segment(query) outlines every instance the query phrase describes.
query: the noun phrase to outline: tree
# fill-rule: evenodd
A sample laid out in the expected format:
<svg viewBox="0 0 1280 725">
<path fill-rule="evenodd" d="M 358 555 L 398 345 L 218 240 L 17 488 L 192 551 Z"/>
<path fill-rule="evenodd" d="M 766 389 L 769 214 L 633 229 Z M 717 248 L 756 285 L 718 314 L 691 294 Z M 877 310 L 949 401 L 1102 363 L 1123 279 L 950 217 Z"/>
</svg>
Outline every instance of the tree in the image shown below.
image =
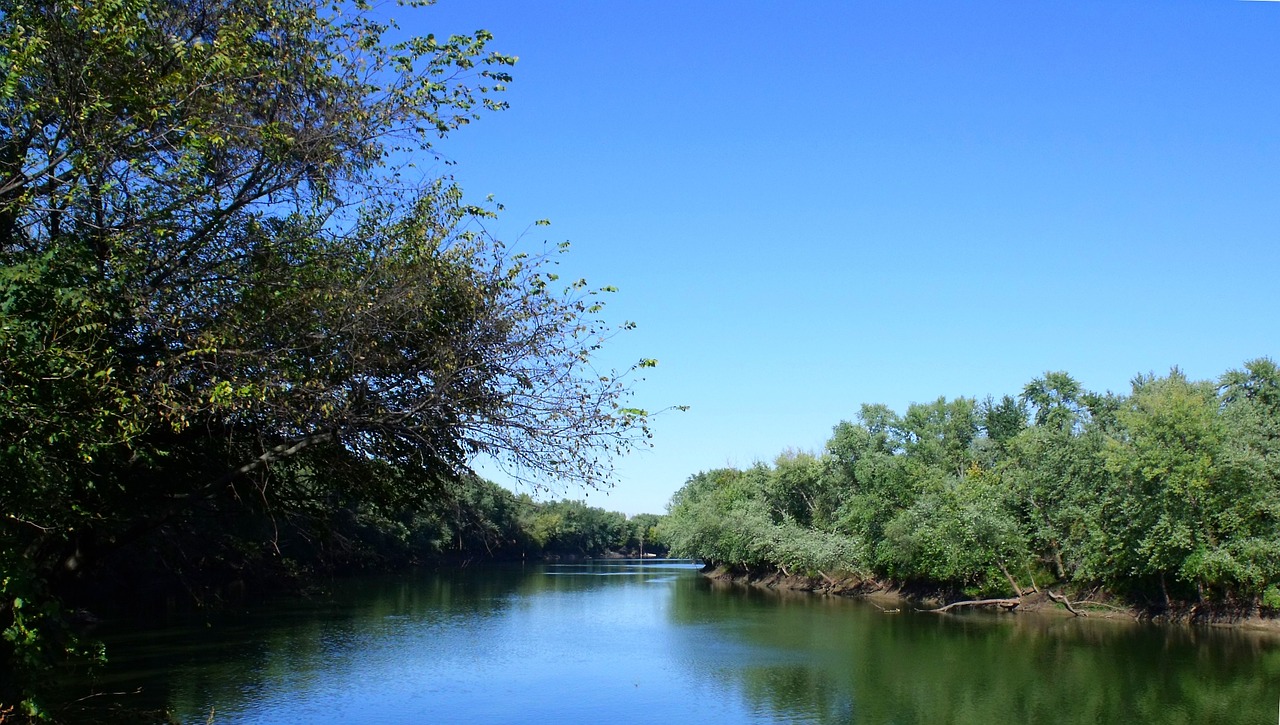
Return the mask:
<svg viewBox="0 0 1280 725">
<path fill-rule="evenodd" d="M 992 477 L 979 474 L 954 481 L 951 485 L 927 491 L 909 508 L 898 513 L 885 529 L 881 558 L 891 576 L 903 579 L 918 579 L 968 588 L 971 594 L 995 593 L 1012 589 L 1012 593 L 1022 594 L 1011 570 L 1020 571 L 1027 560 L 1027 543 L 1007 502 L 1001 486 Z"/>
<path fill-rule="evenodd" d="M 1178 581 L 1195 586 L 1203 597 L 1208 566 L 1222 542 L 1222 532 L 1216 524 L 1217 513 L 1231 504 L 1225 499 L 1235 494 L 1225 487 L 1220 462 L 1224 432 L 1213 385 L 1206 382 L 1191 382 L 1176 368 L 1166 377 L 1137 379 L 1128 407 L 1119 414 L 1127 435 L 1109 449 L 1109 467 L 1121 473 L 1131 493 L 1125 507 L 1123 538 L 1128 545 L 1135 573 L 1159 582 L 1165 601 L 1169 596 L 1168 586 Z"/>
<path fill-rule="evenodd" d="M 1006 443 L 1006 458 L 997 469 L 1018 509 L 1023 528 L 1033 550 L 1042 556 L 1054 575 L 1061 580 L 1069 580 L 1084 563 L 1090 552 L 1106 548 L 1095 546 L 1105 532 L 1096 519 L 1101 509 L 1099 502 L 1111 494 L 1110 478 L 1104 464 L 1102 436 L 1090 432 L 1077 436 L 1067 429 L 1049 426 L 1035 426 L 1024 430 Z"/>
<path fill-rule="evenodd" d="M 639 555 L 664 555 L 668 549 L 667 544 L 661 533 L 660 528 L 665 517 L 657 514 L 638 514 L 627 519 L 628 537 L 626 543 L 627 548 Z"/>
<path fill-rule="evenodd" d="M 920 489 L 918 482 L 912 479 L 904 463 L 906 455 L 899 455 L 902 444 L 897 432 L 899 424 L 897 416 L 884 405 L 862 405 L 858 424 L 843 422 L 836 426 L 826 447 L 831 473 L 844 498 L 835 515 L 838 531 L 859 543 L 858 559 L 867 563 L 879 563 L 874 549 L 884 536 L 884 527 L 899 511 L 908 507 L 915 501 Z"/>
<path fill-rule="evenodd" d="M 901 436 L 907 453 L 914 460 L 924 465 L 933 466 L 957 476 L 962 474 L 970 461 L 970 447 L 978 432 L 976 405 L 973 399 L 961 397 L 948 402 L 944 396 L 929 404 L 915 403 L 909 406 L 900 423 Z"/>
<path fill-rule="evenodd" d="M 85 572 L 131 545 L 188 532 L 194 517 L 235 510 L 302 512 L 288 497 L 318 484 L 295 485 L 292 461 L 343 462 L 350 480 L 323 484 L 347 494 L 412 499 L 425 481 L 458 480 L 476 453 L 488 453 L 528 480 L 608 485 L 610 456 L 645 440 L 645 412 L 626 405 L 628 378 L 592 369 L 591 356 L 614 330 L 599 319 L 601 293 L 580 281 L 565 285 L 549 270 L 556 253 L 517 254 L 486 234 L 481 222 L 494 211 L 467 204 L 449 180 L 415 176 L 409 162 L 434 156 L 436 139 L 505 104 L 498 99 L 515 58 L 488 51 L 489 34 L 389 41 L 393 26 L 373 19 L 363 2 L 332 9 L 311 0 L 73 3 L 0 1 L 0 352 L 0 564 L 0 625 L 10 643 L 0 655 L 13 664 L 30 630 L 17 603 L 68 592 Z M 363 462 L 380 461 L 421 472 L 370 484 Z"/>
<path fill-rule="evenodd" d="M 1066 372 L 1045 372 L 1043 377 L 1035 379 L 1026 385 L 1020 398 L 1021 402 L 1030 404 L 1035 411 L 1035 425 L 1070 431 L 1076 430 L 1082 423 L 1083 408 L 1081 404 L 1084 391 L 1080 384 Z"/>
<path fill-rule="evenodd" d="M 1028 410 L 1026 402 L 1018 400 L 1006 394 L 998 404 L 989 396 L 981 406 L 978 414 L 988 438 L 1002 448 L 1012 439 L 1027 427 Z"/>
<path fill-rule="evenodd" d="M 775 513 L 775 520 L 793 522 L 805 528 L 826 528 L 838 503 L 835 493 L 829 485 L 831 481 L 824 473 L 820 460 L 810 454 L 796 451 L 788 451 L 777 457 L 772 470 L 765 483 L 763 494 Z"/>
</svg>

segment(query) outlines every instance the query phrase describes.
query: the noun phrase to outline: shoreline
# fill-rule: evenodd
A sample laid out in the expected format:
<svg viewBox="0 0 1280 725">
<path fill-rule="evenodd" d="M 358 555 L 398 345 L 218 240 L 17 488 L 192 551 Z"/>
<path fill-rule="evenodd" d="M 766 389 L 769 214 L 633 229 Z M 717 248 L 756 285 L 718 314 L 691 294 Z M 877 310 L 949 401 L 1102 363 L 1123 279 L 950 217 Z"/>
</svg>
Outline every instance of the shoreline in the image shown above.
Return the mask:
<svg viewBox="0 0 1280 725">
<path fill-rule="evenodd" d="M 1189 627 L 1201 626 L 1266 633 L 1280 636 L 1280 616 L 1259 611 L 1257 607 L 1206 606 L 1190 603 L 1177 603 L 1163 611 L 1093 600 L 1073 601 L 1058 593 L 1046 590 L 1025 592 L 1022 596 L 981 600 L 947 600 L 940 590 L 905 589 L 896 583 L 862 577 L 847 572 L 816 577 L 786 573 L 780 570 L 761 571 L 709 565 L 700 572 L 705 578 L 720 584 L 759 588 L 782 592 L 791 592 L 861 599 L 889 614 L 905 611 L 945 614 L 974 609 L 1040 616 L 1097 619 Z"/>
</svg>

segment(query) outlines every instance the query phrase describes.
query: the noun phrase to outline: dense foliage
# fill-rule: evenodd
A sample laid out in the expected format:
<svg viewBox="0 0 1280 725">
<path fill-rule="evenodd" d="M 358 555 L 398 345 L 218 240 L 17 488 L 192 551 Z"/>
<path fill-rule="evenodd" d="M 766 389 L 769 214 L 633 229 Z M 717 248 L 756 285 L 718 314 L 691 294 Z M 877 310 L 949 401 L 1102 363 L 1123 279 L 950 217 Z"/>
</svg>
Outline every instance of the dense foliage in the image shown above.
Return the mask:
<svg viewBox="0 0 1280 725">
<path fill-rule="evenodd" d="M 1052 372 L 1026 385 L 1020 396 L 980 402 L 966 398 L 914 404 L 901 416 L 881 405 L 864 405 L 856 421 L 837 424 L 823 455 L 785 454 L 771 466 L 710 471 L 693 476 L 673 498 L 664 530 L 674 553 L 745 567 L 775 567 L 812 574 L 838 569 L 907 582 L 925 583 L 971 594 L 1018 594 L 1037 585 L 1064 584 L 1083 589 L 1101 588 L 1150 607 L 1168 607 L 1171 601 L 1214 601 L 1280 609 L 1280 371 L 1270 359 L 1257 359 L 1213 382 L 1188 380 L 1177 368 L 1164 377 L 1138 376 L 1128 395 L 1090 393 L 1064 372 Z"/>
<path fill-rule="evenodd" d="M 407 37 L 361 2 L 329 6 L 309 0 L 128 0 L 78 3 L 0 0 L 0 632 L 0 704 L 20 698 L 57 656 L 77 648 L 61 614 L 107 572 L 160 572 L 182 582 L 287 562 L 292 547 L 334 556 L 365 525 L 441 542 L 465 536 L 438 508 L 495 492 L 465 483 L 471 456 L 483 452 L 526 481 L 598 485 L 609 481 L 609 455 L 645 441 L 645 411 L 627 407 L 628 377 L 592 367 L 593 354 L 612 331 L 598 317 L 600 289 L 557 282 L 551 252 L 516 253 L 485 233 L 482 221 L 496 210 L 469 206 L 448 179 L 425 177 L 414 164 L 436 165 L 435 140 L 504 104 L 498 99 L 514 59 L 488 50 L 489 35 Z M 563 534 L 550 525 L 538 529 L 549 543 Z"/>
</svg>

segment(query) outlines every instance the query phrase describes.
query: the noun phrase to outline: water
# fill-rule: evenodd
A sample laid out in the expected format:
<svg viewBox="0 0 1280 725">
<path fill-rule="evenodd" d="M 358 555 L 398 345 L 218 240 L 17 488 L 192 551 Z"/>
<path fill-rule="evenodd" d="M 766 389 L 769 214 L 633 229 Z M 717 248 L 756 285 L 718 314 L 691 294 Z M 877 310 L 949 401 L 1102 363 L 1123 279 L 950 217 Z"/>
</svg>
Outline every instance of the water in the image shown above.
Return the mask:
<svg viewBox="0 0 1280 725">
<path fill-rule="evenodd" d="M 165 707 L 185 722 L 254 723 L 753 723 L 1271 723 L 1280 697 L 1280 642 L 1269 636 L 1223 630 L 1161 627 L 1030 615 L 885 613 L 865 602 L 805 594 L 784 594 L 712 584 L 686 563 L 638 560 L 425 573 L 335 583 L 331 597 L 276 602 L 244 612 L 186 615 L 167 622 L 119 623 L 105 631 L 112 666 L 94 684 L 102 692 L 135 692 L 124 699 L 136 707 Z"/>
</svg>

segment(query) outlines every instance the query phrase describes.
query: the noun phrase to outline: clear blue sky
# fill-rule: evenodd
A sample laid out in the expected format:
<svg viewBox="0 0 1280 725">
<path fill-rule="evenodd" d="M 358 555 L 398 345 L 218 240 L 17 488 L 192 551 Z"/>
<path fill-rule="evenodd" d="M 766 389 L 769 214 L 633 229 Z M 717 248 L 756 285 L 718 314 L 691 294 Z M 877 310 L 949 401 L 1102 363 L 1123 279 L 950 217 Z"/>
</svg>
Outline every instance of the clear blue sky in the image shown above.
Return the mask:
<svg viewBox="0 0 1280 725">
<path fill-rule="evenodd" d="M 605 358 L 618 366 L 649 356 L 661 363 L 636 390 L 641 407 L 692 406 L 654 420 L 654 450 L 620 461 L 618 486 L 586 501 L 626 513 L 661 512 L 674 491 L 699 470 L 771 460 L 787 447 L 820 451 L 835 424 L 871 401 L 902 411 L 912 402 L 949 397 L 1013 394 L 1046 370 L 1066 370 L 1092 390 L 1126 391 L 1133 375 L 1179 366 L 1192 378 L 1212 378 L 1255 357 L 1280 355 L 1280 2 L 1217 0 L 1143 2 L 563 2 L 443 0 L 435 7 L 405 16 L 407 29 L 440 35 L 483 28 L 495 33 L 494 48 L 520 57 L 507 98 L 512 107 L 456 133 L 440 147 L 459 164 L 450 170 L 476 201 L 492 193 L 508 207 L 497 231 L 513 238 L 544 216 L 554 225 L 528 230 L 527 242 L 572 240 L 564 275 L 617 286 L 608 316 L 638 322 L 638 329 L 615 340 Z"/>
</svg>

